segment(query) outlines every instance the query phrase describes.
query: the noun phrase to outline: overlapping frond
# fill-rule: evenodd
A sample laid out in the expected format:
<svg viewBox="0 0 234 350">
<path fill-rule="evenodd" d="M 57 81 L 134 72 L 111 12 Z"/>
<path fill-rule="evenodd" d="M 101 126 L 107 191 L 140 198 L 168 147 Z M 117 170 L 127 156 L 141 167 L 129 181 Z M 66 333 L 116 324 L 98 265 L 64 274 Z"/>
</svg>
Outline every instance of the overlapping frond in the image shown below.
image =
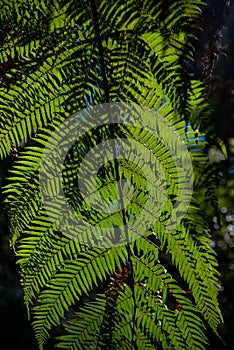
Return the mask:
<svg viewBox="0 0 234 350">
<path fill-rule="evenodd" d="M 70 310 L 75 311 L 91 293 L 99 288 L 106 292 L 79 309 L 74 318 L 65 322 L 67 333 L 58 339 L 58 347 L 65 349 L 205 349 L 207 345 L 204 320 L 215 332 L 222 319 L 217 300 L 218 282 L 216 260 L 209 243 L 205 220 L 199 213 L 195 195 L 185 211 L 177 200 L 181 192 L 186 200 L 193 194 L 191 186 L 186 187 L 188 177 L 193 176 L 189 170 L 182 171 L 185 152 L 194 166 L 195 180 L 199 179 L 199 172 L 207 158 L 203 151 L 206 143 L 204 135 L 194 128 L 194 114 L 205 109 L 202 86 L 190 76 L 186 69 L 186 61 L 192 57 L 191 41 L 196 20 L 201 13 L 201 1 L 121 1 L 48 1 L 26 0 L 10 2 L 2 0 L 0 19 L 5 29 L 0 54 L 3 73 L 0 102 L 0 157 L 6 157 L 13 148 L 25 144 L 11 170 L 8 183 L 5 187 L 6 205 L 12 236 L 11 242 L 17 252 L 22 284 L 29 313 L 33 315 L 33 326 L 41 350 L 52 329 L 60 324 Z M 75 129 L 71 124 L 53 134 L 72 115 L 77 116 L 76 123 L 82 128 L 80 111 L 87 107 L 87 114 L 92 112 L 92 107 L 106 102 L 120 102 L 137 104 L 153 111 L 149 125 L 129 124 L 102 125 L 87 131 L 75 143 L 69 144 Z M 98 151 L 93 161 L 84 156 L 101 143 L 114 138 L 134 142 L 138 148 L 128 149 L 128 160 L 117 143 L 112 147 L 113 154 L 120 157 L 120 161 L 110 160 L 103 163 Z M 85 178 L 83 189 L 88 193 L 85 199 L 77 183 L 79 169 L 89 169 L 96 164 L 103 164 L 95 178 Z M 45 146 L 50 142 L 57 144 L 57 153 L 60 157 L 68 149 L 62 168 L 55 168 L 56 161 Z M 141 213 L 147 204 L 147 219 L 132 229 L 131 224 Z M 102 201 L 94 209 L 88 200 L 93 200 L 93 188 L 97 188 Z M 67 202 L 79 219 L 78 224 L 66 210 Z M 116 184 L 120 179 L 131 183 L 130 189 L 124 185 L 120 188 Z M 62 172 L 63 189 L 55 174 Z M 99 235 L 94 235 L 91 226 L 100 228 Z M 106 228 L 110 228 L 109 236 L 104 234 Z M 45 204 L 45 196 L 53 198 Z M 15 24 L 8 32 L 10 22 Z M 178 147 L 178 139 L 183 146 Z"/>
</svg>

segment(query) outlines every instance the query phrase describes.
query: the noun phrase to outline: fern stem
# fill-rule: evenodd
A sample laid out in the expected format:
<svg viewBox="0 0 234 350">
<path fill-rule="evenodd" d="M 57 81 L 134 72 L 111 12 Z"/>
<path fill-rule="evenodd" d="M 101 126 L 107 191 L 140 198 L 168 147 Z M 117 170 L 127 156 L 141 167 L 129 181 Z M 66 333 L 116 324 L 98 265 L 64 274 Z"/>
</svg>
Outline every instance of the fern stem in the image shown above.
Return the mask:
<svg viewBox="0 0 234 350">
<path fill-rule="evenodd" d="M 97 42 L 100 59 L 101 73 L 103 80 L 103 87 L 105 95 L 105 99 L 106 103 L 110 102 L 109 95 L 109 90 L 107 77 L 105 64 L 102 43 L 98 18 L 98 14 L 95 0 L 90 0 L 91 5 L 91 9 L 95 34 L 95 38 Z M 117 184 L 120 197 L 120 205 L 122 209 L 122 213 L 123 221 L 125 228 L 126 241 L 128 242 L 129 241 L 126 218 L 124 212 L 124 204 L 122 190 L 120 182 L 120 178 L 118 166 L 117 154 L 116 150 L 115 145 L 112 145 L 113 154 L 114 162 L 114 167 Z M 109 115 L 111 138 L 114 139 L 114 125 L 112 121 L 111 115 Z M 129 247 L 128 252 L 129 257 L 128 255 L 129 263 L 131 260 L 131 252 Z"/>
<path fill-rule="evenodd" d="M 90 0 L 93 23 L 95 35 L 96 43 L 97 41 L 99 55 L 100 59 L 100 65 L 101 73 L 103 81 L 103 86 L 105 97 L 105 102 L 108 103 L 110 102 L 109 94 L 109 90 L 107 77 L 105 64 L 104 57 L 102 42 L 100 34 L 100 29 L 99 25 L 97 9 L 95 0 Z"/>
<path fill-rule="evenodd" d="M 136 306 L 134 286 L 134 281 L 133 266 L 131 256 L 132 256 L 131 249 L 129 241 L 129 237 L 126 218 L 124 211 L 124 205 L 122 187 L 121 187 L 117 156 L 115 145 L 112 146 L 114 158 L 114 167 L 115 173 L 118 189 L 120 201 L 120 205 L 122 209 L 122 217 L 123 221 L 126 240 L 127 243 L 128 261 L 131 270 L 130 283 L 130 287 L 132 291 L 134 306 L 132 325 L 132 344 L 134 348 L 137 348 L 134 335 L 135 331 L 135 326 Z M 105 96 L 105 102 L 108 103 L 110 102 L 109 88 L 108 83 L 107 74 L 104 57 L 104 52 L 101 39 L 97 8 L 96 5 L 96 0 L 90 0 L 91 8 L 95 37 L 97 43 L 100 60 L 100 66 L 103 83 L 103 87 Z M 109 116 L 110 124 L 111 138 L 114 139 L 114 126 L 111 119 L 111 115 Z"/>
</svg>

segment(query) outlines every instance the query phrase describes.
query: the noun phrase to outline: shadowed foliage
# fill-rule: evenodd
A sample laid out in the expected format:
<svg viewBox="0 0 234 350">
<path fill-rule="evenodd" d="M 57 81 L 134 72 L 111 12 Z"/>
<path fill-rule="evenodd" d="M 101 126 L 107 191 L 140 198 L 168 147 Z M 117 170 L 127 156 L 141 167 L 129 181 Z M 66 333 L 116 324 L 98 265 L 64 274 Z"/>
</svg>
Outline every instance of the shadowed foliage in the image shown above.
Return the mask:
<svg viewBox="0 0 234 350">
<path fill-rule="evenodd" d="M 208 345 L 206 328 L 218 335 L 217 330 L 222 320 L 217 298 L 218 292 L 217 264 L 214 252 L 210 246 L 210 231 L 205 217 L 199 207 L 198 188 L 206 184 L 206 198 L 216 210 L 212 168 L 207 166 L 206 143 L 204 135 L 199 131 L 199 122 L 207 112 L 203 87 L 186 68 L 193 55 L 194 28 L 201 13 L 202 1 L 156 1 L 103 1 L 39 1 L 20 0 L 12 2 L 1 1 L 2 44 L 0 51 L 2 75 L 0 117 L 0 157 L 5 158 L 13 152 L 16 156 L 4 188 L 5 202 L 4 209 L 10 222 L 11 244 L 16 253 L 28 314 L 31 319 L 40 350 L 49 338 L 55 335 L 55 346 L 64 349 L 206 349 Z M 148 198 L 147 181 L 160 188 L 163 184 L 153 178 L 146 179 L 137 162 L 139 155 L 133 151 L 134 162 L 114 160 L 104 164 L 97 176 L 100 194 L 109 202 L 124 199 L 124 189 L 115 194 L 112 184 L 124 179 L 133 179 L 134 197 L 128 210 L 122 208 L 113 216 L 104 211 L 100 213 L 87 206 L 77 185 L 77 175 L 84 155 L 99 143 L 110 138 L 127 138 L 145 147 L 145 155 L 149 150 L 152 155 L 152 166 L 158 161 L 164 173 L 166 198 L 162 212 L 156 218 L 153 205 L 148 216 L 155 218 L 155 224 L 148 230 L 137 232 L 139 238 L 124 244 L 103 246 L 97 242 L 88 245 L 75 238 L 80 228 L 73 228 L 65 236 L 50 218 L 57 214 L 57 207 L 51 203 L 49 217 L 44 207 L 41 194 L 39 174 L 44 150 L 53 131 L 74 114 L 86 108 L 109 102 L 134 103 L 154 111 L 153 117 L 162 119 L 171 128 L 163 129 L 164 141 L 146 129 L 123 125 L 104 125 L 88 132 L 77 140 L 70 148 L 63 166 L 64 193 L 75 213 L 93 225 L 122 227 L 138 215 Z M 179 195 L 180 173 L 175 163 L 175 155 L 168 150 L 167 143 L 177 152 L 175 139 L 180 139 L 188 149 L 193 166 L 194 185 L 191 202 L 180 223 L 169 231 L 168 226 L 176 207 L 176 200 Z M 59 196 L 60 188 L 56 181 L 48 189 L 49 194 L 56 194 L 63 209 L 63 198 Z M 57 150 L 59 155 L 67 144 L 65 140 Z M 61 212 L 61 217 L 68 226 L 69 219 Z M 185 213 L 177 212 L 178 217 Z"/>
</svg>

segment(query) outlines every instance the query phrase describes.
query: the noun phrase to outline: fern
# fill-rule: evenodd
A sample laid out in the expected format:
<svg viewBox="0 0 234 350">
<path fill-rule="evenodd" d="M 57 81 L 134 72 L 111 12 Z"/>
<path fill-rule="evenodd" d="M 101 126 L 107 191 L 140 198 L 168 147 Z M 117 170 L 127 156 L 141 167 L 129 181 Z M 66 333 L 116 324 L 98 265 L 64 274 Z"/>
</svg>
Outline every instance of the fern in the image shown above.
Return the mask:
<svg viewBox="0 0 234 350">
<path fill-rule="evenodd" d="M 1 21 L 5 29 L 3 44 L 0 50 L 1 60 L 5 73 L 2 79 L 0 117 L 0 156 L 7 157 L 13 147 L 20 149 L 12 168 L 4 192 L 6 196 L 5 205 L 11 232 L 11 243 L 16 251 L 26 303 L 40 350 L 51 335 L 51 331 L 61 323 L 65 324 L 65 334 L 57 338 L 57 347 L 67 349 L 205 349 L 208 345 L 206 326 L 216 332 L 222 320 L 217 298 L 218 292 L 218 278 L 216 258 L 209 245 L 210 233 L 196 197 L 196 190 L 201 180 L 207 181 L 207 197 L 212 193 L 213 179 L 201 178 L 201 172 L 206 169 L 205 138 L 195 127 L 194 118 L 195 113 L 205 113 L 206 105 L 203 96 L 203 87 L 185 70 L 185 62 L 192 57 L 193 30 L 201 13 L 201 1 L 101 1 L 34 1 L 23 0 L 9 3 L 1 0 Z M 84 199 L 77 183 L 77 172 L 94 165 L 84 156 L 103 141 L 105 146 L 110 138 L 135 143 L 137 148 L 128 147 L 122 159 L 105 161 L 94 182 L 90 179 L 85 181 L 86 199 L 93 200 L 92 192 L 96 185 L 102 200 L 96 208 Z M 117 122 L 96 125 L 89 117 L 106 103 L 107 109 L 114 104 L 123 119 L 133 112 L 135 124 Z M 84 132 L 79 139 L 73 142 L 77 129 L 69 122 L 72 115 Z M 150 114 L 147 126 L 143 128 L 138 118 L 143 110 Z M 117 140 L 110 152 L 113 156 L 122 155 Z M 69 150 L 60 169 L 53 154 L 63 158 L 65 149 Z M 189 207 L 185 210 L 178 198 L 182 193 Z M 131 189 L 115 183 L 126 179 L 131 185 Z M 96 153 L 95 164 L 102 164 L 101 153 Z M 145 209 L 148 220 L 136 220 Z M 97 236 L 90 226 L 96 227 L 103 235 Z M 195 180 L 193 192 L 189 178 L 192 174 Z M 67 202 L 73 211 L 74 217 L 67 213 Z M 184 164 L 193 163 L 193 173 Z M 63 189 L 57 172 L 61 174 Z M 6 30 L 12 21 L 14 27 Z M 156 208 L 155 197 L 160 204 Z M 77 226 L 75 216 L 80 220 Z"/>
</svg>

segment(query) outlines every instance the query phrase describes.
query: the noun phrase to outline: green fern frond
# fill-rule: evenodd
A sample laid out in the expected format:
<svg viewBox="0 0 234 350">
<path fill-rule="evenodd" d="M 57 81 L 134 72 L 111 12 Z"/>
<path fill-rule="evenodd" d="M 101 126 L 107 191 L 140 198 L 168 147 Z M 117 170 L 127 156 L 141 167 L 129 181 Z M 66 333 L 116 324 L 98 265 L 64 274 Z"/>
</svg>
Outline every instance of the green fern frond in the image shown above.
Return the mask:
<svg viewBox="0 0 234 350">
<path fill-rule="evenodd" d="M 77 349 L 83 350 L 83 349 L 93 345 L 94 349 L 98 340 L 98 334 L 101 326 L 105 311 L 105 296 L 99 295 L 95 301 L 89 304 L 85 305 L 85 307 L 81 308 L 79 312 L 75 314 L 76 318 L 69 320 L 65 328 L 69 330 L 69 335 L 64 335 L 59 338 L 59 342 L 57 345 L 58 348 L 74 350 Z M 95 309 L 95 313 L 94 314 L 93 309 Z"/>
<path fill-rule="evenodd" d="M 193 57 L 193 30 L 200 15 L 203 2 L 198 0 L 158 1 L 147 0 L 141 1 L 77 1 L 24 0 L 8 3 L 0 0 L 2 10 L 0 16 L 5 29 L 11 20 L 15 26 L 9 33 L 5 30 L 0 56 L 5 71 L 0 98 L 0 157 L 6 157 L 13 146 L 19 148 L 23 140 L 26 144 L 13 165 L 4 192 L 6 196 L 5 207 L 10 221 L 11 243 L 16 249 L 22 284 L 29 313 L 33 313 L 33 325 L 40 350 L 50 336 L 51 330 L 61 324 L 69 311 L 74 311 L 74 319 L 64 321 L 68 334 L 58 338 L 58 347 L 65 349 L 178 349 L 204 350 L 207 344 L 205 320 L 215 332 L 222 319 L 217 299 L 218 289 L 217 263 L 209 242 L 206 219 L 201 214 L 196 195 L 196 190 L 207 160 L 204 150 L 206 142 L 194 121 L 194 115 L 206 111 L 202 85 L 186 71 L 186 62 Z M 142 127 L 135 119 L 135 124 L 100 125 L 88 131 L 73 144 L 69 143 L 74 133 L 72 126 L 66 123 L 71 115 L 77 116 L 80 128 L 83 128 L 78 112 L 106 102 L 121 102 L 144 106 L 153 112 L 147 126 Z M 101 155 L 97 154 L 94 161 L 84 159 L 86 154 L 101 143 L 113 138 L 135 142 L 139 148 L 128 150 L 131 157 L 105 162 L 94 180 L 86 178 L 83 185 L 87 191 L 86 202 L 77 183 L 77 174 L 82 166 L 89 169 L 95 164 L 102 164 Z M 181 164 L 187 154 L 192 160 L 195 183 L 194 194 L 187 181 L 192 172 L 183 173 Z M 60 156 L 69 148 L 61 169 L 56 168 L 56 161 L 47 146 L 51 142 L 57 145 L 56 153 Z M 186 211 L 178 210 L 176 201 L 181 191 L 185 198 L 193 197 Z M 90 297 L 99 288 L 107 288 L 104 296 L 99 294 L 96 300 L 81 307 L 86 296 Z M 105 203 L 93 208 L 88 200 L 94 199 L 93 189 L 97 189 Z M 147 205 L 147 219 L 135 227 L 129 226 Z M 110 227 L 110 235 L 95 236 L 89 226 L 101 228 L 100 233 Z M 67 203 L 80 220 L 76 226 L 66 209 Z M 116 184 L 121 179 L 131 183 L 131 190 L 121 185 L 121 194 Z M 212 185 L 214 179 L 210 179 L 206 195 L 213 198 Z M 63 178 L 63 187 L 57 177 L 60 170 Z M 123 208 L 119 208 L 121 202 L 129 204 Z M 46 196 L 57 200 L 45 201 Z M 184 147 L 177 146 L 178 138 Z M 68 127 L 58 129 L 62 123 Z M 157 201 L 152 199 L 155 192 Z M 158 131 L 159 123 L 163 125 Z"/>
<path fill-rule="evenodd" d="M 33 323 L 35 334 L 41 348 L 48 335 L 48 331 L 53 326 L 58 325 L 60 321 L 60 317 L 63 317 L 65 311 L 68 311 L 68 308 L 78 300 L 83 293 L 88 294 L 92 289 L 96 285 L 105 279 L 110 274 L 114 271 L 116 267 L 121 267 L 121 258 L 124 257 L 127 248 L 123 247 L 122 250 L 113 249 L 104 251 L 99 249 L 94 249 L 86 251 L 84 255 L 80 254 L 77 260 L 65 261 L 64 266 L 46 285 L 46 289 L 40 294 L 38 301 L 40 306 L 35 306 L 33 311 L 34 315 L 34 321 Z"/>
</svg>

